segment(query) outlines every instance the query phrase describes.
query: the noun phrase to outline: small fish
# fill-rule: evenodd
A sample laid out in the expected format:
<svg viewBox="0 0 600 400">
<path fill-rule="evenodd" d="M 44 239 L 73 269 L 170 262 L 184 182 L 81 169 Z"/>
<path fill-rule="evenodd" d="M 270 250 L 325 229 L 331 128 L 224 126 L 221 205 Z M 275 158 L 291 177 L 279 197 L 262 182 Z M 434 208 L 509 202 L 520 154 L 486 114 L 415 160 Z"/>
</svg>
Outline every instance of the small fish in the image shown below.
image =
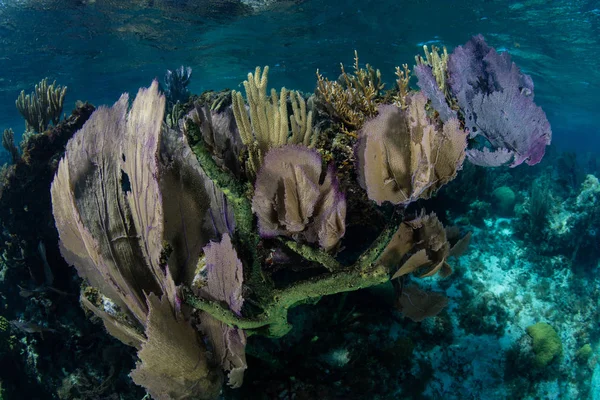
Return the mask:
<svg viewBox="0 0 600 400">
<path fill-rule="evenodd" d="M 433 39 L 435 40 L 430 40 L 425 42 L 421 42 L 417 43 L 417 46 L 422 47 L 425 45 L 437 45 L 441 43 L 441 41 L 437 39 Z"/>
<path fill-rule="evenodd" d="M 43 327 L 39 325 L 35 324 L 31 322 L 14 320 L 8 322 L 15 328 L 23 332 L 28 333 L 40 333 L 43 340 L 43 332 L 56 332 L 56 330 L 54 329 Z"/>
<path fill-rule="evenodd" d="M 54 278 L 52 271 L 47 260 L 46 251 L 44 243 L 41 240 L 38 245 L 38 251 L 43 262 L 44 268 L 44 273 L 46 280 L 46 286 L 52 286 Z"/>
<path fill-rule="evenodd" d="M 21 297 L 28 298 L 34 295 L 39 293 L 43 293 L 47 291 L 52 291 L 60 295 L 71 295 L 68 293 L 60 290 L 49 286 L 44 286 L 32 289 L 30 289 L 24 288 L 18 285 L 16 285 L 20 288 L 19 294 Z"/>
<path fill-rule="evenodd" d="M 19 288 L 20 289 L 19 294 L 22 297 L 27 298 L 32 296 L 35 294 L 35 290 L 29 290 L 17 285 Z"/>
</svg>

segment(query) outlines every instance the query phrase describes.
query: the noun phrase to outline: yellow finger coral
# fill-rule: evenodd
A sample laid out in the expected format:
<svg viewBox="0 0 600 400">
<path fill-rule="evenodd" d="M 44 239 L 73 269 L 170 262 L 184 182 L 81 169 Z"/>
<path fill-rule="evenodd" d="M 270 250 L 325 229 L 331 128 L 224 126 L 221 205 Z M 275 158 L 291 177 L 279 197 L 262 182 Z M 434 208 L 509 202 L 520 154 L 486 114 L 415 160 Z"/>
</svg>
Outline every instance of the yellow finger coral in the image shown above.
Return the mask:
<svg viewBox="0 0 600 400">
<path fill-rule="evenodd" d="M 234 115 L 240 134 L 243 143 L 248 146 L 248 153 L 247 170 L 252 177 L 256 174 L 262 163 L 262 159 L 269 149 L 287 144 L 302 144 L 310 147 L 314 147 L 316 137 L 313 133 L 312 124 L 312 111 L 307 109 L 305 100 L 299 93 L 282 88 L 279 95 L 275 89 L 271 89 L 271 95 L 267 97 L 268 65 L 261 72 L 261 68 L 257 66 L 254 74 L 249 73 L 248 78 L 244 83 L 249 110 L 249 116 L 241 92 L 232 91 L 232 102 Z M 292 107 L 292 115 L 288 116 L 287 98 L 289 94 Z"/>
</svg>

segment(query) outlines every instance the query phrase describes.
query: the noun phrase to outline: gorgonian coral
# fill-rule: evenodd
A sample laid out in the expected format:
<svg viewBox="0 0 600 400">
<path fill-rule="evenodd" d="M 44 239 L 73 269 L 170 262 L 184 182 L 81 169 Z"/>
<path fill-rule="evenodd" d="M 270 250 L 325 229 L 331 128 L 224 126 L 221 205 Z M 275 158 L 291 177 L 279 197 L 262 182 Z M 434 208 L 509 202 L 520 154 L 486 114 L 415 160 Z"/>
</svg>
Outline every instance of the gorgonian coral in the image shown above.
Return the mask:
<svg viewBox="0 0 600 400">
<path fill-rule="evenodd" d="M 48 86 L 48 79 L 46 77 L 35 86 L 35 91 L 28 95 L 22 90 L 15 103 L 18 110 L 25 119 L 27 132 L 43 133 L 48 127 L 51 121 L 56 126 L 60 120 L 62 113 L 67 86 L 56 85 L 56 80 Z"/>
<path fill-rule="evenodd" d="M 188 100 L 190 93 L 187 87 L 189 85 L 192 73 L 192 68 L 188 66 L 188 67 L 181 66 L 174 70 L 167 70 L 164 79 L 166 97 L 169 104 L 175 104 L 178 102 L 184 102 Z"/>
<path fill-rule="evenodd" d="M 225 302 L 236 315 L 241 315 L 242 308 L 244 300 L 242 296 L 243 272 L 243 266 L 239 258 L 228 234 L 224 234 L 220 242 L 212 242 L 204 247 L 205 260 L 203 268 L 206 271 L 198 271 L 203 277 L 202 285 L 198 291 L 200 295 L 211 300 Z M 229 384 L 233 387 L 241 387 L 243 380 L 244 371 L 247 367 L 245 357 L 246 335 L 242 329 L 228 326 L 204 311 L 200 316 L 202 332 L 207 336 L 213 350 L 216 354 L 216 359 L 220 360 L 224 370 L 229 373 Z"/>
<path fill-rule="evenodd" d="M 309 147 L 314 147 L 316 138 L 312 125 L 312 111 L 307 109 L 306 101 L 300 93 L 282 88 L 279 95 L 275 89 L 271 89 L 270 97 L 267 93 L 268 73 L 268 66 L 263 69 L 262 75 L 259 67 L 257 67 L 254 74 L 249 73 L 248 78 L 244 83 L 249 111 L 246 110 L 246 105 L 240 92 L 232 91 L 232 108 L 242 142 L 247 146 L 248 158 L 246 168 L 249 175 L 254 176 L 262 164 L 264 155 L 272 148 L 288 144 L 302 144 Z M 288 93 L 291 104 L 292 114 L 288 114 Z"/>
<path fill-rule="evenodd" d="M 439 123 L 427 115 L 426 107 L 427 99 L 422 93 L 415 93 L 410 96 L 407 110 L 391 105 L 383 105 L 379 107 L 379 115 L 366 122 L 360 133 L 360 140 L 356 149 L 358 162 L 357 166 L 360 184 L 367 190 L 368 197 L 379 205 L 386 201 L 396 204 L 406 205 L 420 198 L 428 198 L 443 185 L 453 179 L 462 166 L 467 145 L 466 134 L 460 127 L 458 119 L 452 118 L 440 127 Z"/>
<path fill-rule="evenodd" d="M 288 145 L 270 150 L 265 157 L 263 165 L 258 174 L 256 181 L 252 207 L 258 218 L 259 231 L 262 237 L 289 236 L 310 243 L 318 243 L 323 249 L 332 250 L 345 232 L 345 220 L 346 208 L 345 197 L 338 187 L 337 179 L 332 168 L 328 168 L 322 180 L 322 159 L 316 151 L 302 146 Z"/>
<path fill-rule="evenodd" d="M 422 277 L 429 277 L 439 273 L 443 278 L 452 273 L 452 269 L 447 262 L 448 258 L 460 256 L 466 249 L 470 240 L 470 234 L 457 238 L 458 233 L 453 229 L 445 229 L 434 213 L 427 215 L 423 213 L 413 219 L 402 222 L 384 250 L 379 261 L 391 269 L 396 269 L 391 279 L 400 278 L 419 271 Z M 437 314 L 447 305 L 448 299 L 441 293 L 424 291 L 413 285 L 402 288 L 395 304 L 405 316 L 417 322 Z"/>
<path fill-rule="evenodd" d="M 317 69 L 317 83 L 316 94 L 321 101 L 320 104 L 326 109 L 333 119 L 341 122 L 343 130 L 352 135 L 361 127 L 367 118 L 374 116 L 377 112 L 377 106 L 381 101 L 381 93 L 385 86 L 382 81 L 380 71 L 375 69 L 368 64 L 364 69 L 359 66 L 358 54 L 355 50 L 354 65 L 354 74 L 350 74 L 345 71 L 343 64 L 340 64 L 341 74 L 338 80 L 331 81 L 323 77 Z"/>
<path fill-rule="evenodd" d="M 458 46 L 448 58 L 448 81 L 453 95 L 457 100 L 464 117 L 464 122 L 472 137 L 480 136 L 486 139 L 494 150 L 500 150 L 504 153 L 500 158 L 492 152 L 483 154 L 478 150 L 470 150 L 467 155 L 472 162 L 486 166 L 494 166 L 505 160 L 507 151 L 512 155 L 512 168 L 524 162 L 530 165 L 537 164 L 544 155 L 545 147 L 550 144 L 551 138 L 550 125 L 543 110 L 534 103 L 534 87 L 530 75 L 522 74 L 507 52 L 499 54 L 492 48 L 488 46 L 482 36 L 474 36 L 465 46 Z"/>
<path fill-rule="evenodd" d="M 422 92 L 430 101 L 432 106 L 439 114 L 441 121 L 445 122 L 452 118 L 456 118 L 457 114 L 455 110 L 453 110 L 447 102 L 445 93 L 439 86 L 434 76 L 432 67 L 426 64 L 420 64 L 414 67 L 415 74 L 418 78 L 418 85 Z"/>
<path fill-rule="evenodd" d="M 234 229 L 226 202 L 201 169 L 181 135 L 162 128 L 165 99 L 158 91 L 158 85 L 155 81 L 149 89 L 141 89 L 129 110 L 126 93 L 112 108 L 100 107 L 68 143 L 51 188 L 53 211 L 59 235 L 62 255 L 94 289 L 82 292 L 82 303 L 103 320 L 108 331 L 123 342 L 138 348 L 140 360 L 132 376 L 135 382 L 145 387 L 155 399 L 193 398 L 212 399 L 219 393 L 221 382 L 220 371 L 212 366 L 211 357 L 196 331 L 182 313 L 176 284 L 191 284 L 202 247 L 211 239 Z"/>
</svg>

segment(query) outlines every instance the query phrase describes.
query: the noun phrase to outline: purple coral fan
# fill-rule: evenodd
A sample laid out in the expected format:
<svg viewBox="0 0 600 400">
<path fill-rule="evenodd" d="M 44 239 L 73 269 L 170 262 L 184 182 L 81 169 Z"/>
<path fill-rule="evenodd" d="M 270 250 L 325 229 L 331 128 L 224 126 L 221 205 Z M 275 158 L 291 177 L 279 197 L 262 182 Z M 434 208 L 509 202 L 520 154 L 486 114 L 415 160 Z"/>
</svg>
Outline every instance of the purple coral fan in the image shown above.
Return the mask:
<svg viewBox="0 0 600 400">
<path fill-rule="evenodd" d="M 444 123 L 451 119 L 456 117 L 456 111 L 452 110 L 446 101 L 445 95 L 439 87 L 433 74 L 431 66 L 424 64 L 415 65 L 414 71 L 418 79 L 417 83 L 422 92 L 427 98 L 431 102 L 431 106 L 439 113 L 440 118 Z"/>
<path fill-rule="evenodd" d="M 303 146 L 287 145 L 270 150 L 265 157 L 261 168 L 257 176 L 252 204 L 252 208 L 258 219 L 259 232 L 262 237 L 272 237 L 280 235 L 293 237 L 311 243 L 318 242 L 321 247 L 327 250 L 333 249 L 345 233 L 345 222 L 346 206 L 345 197 L 339 188 L 334 168 L 328 168 L 322 181 L 322 160 L 317 151 Z"/>
<path fill-rule="evenodd" d="M 480 135 L 488 141 L 492 148 L 510 152 L 512 159 L 511 168 L 525 162 L 529 165 L 538 164 L 545 152 L 545 146 L 551 143 L 551 128 L 543 110 L 534 103 L 533 83 L 530 76 L 522 73 L 506 52 L 500 54 L 486 44 L 482 35 L 474 36 L 466 45 L 457 47 L 449 57 L 448 64 L 448 82 L 453 95 L 457 100 L 465 119 L 465 126 L 473 137 Z M 496 159 L 491 162 L 480 161 L 483 165 L 498 164 Z M 493 151 L 477 155 L 493 154 Z"/>
<path fill-rule="evenodd" d="M 483 148 L 483 150 L 472 149 L 468 150 L 466 154 L 469 161 L 473 164 L 486 167 L 496 167 L 508 164 L 513 158 L 513 154 L 509 150 L 505 149 L 500 149 L 496 151 L 491 151 L 487 148 Z"/>
</svg>

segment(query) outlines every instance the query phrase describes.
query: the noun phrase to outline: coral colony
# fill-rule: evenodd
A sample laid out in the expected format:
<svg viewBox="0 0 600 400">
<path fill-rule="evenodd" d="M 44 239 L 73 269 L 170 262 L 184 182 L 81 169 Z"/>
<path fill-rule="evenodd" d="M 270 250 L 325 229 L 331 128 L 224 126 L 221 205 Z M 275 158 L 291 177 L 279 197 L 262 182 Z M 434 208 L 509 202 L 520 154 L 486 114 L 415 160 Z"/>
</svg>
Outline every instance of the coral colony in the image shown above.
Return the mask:
<svg viewBox="0 0 600 400">
<path fill-rule="evenodd" d="M 51 185 L 52 210 L 60 239 L 60 253 L 85 281 L 80 297 L 82 306 L 101 319 L 110 334 L 138 351 L 138 362 L 130 377 L 155 399 L 217 399 L 225 382 L 233 388 L 242 386 L 246 365 L 245 344 L 250 334 L 281 338 L 293 329 L 287 318 L 291 308 L 330 295 L 393 282 L 397 307 L 403 315 L 417 322 L 436 315 L 449 303 L 445 295 L 419 287 L 410 277 L 447 276 L 453 272 L 449 260 L 462 254 L 469 244 L 470 233 L 442 225 L 435 213 L 422 209 L 422 200 L 432 198 L 441 187 L 456 178 L 466 162 L 488 167 L 539 163 L 552 136 L 544 111 L 535 104 L 532 78 L 520 72 L 507 53 L 498 53 L 479 36 L 452 51 L 425 48 L 425 57 L 417 57 L 414 70 L 420 91 L 411 90 L 408 65 L 396 68 L 396 87 L 385 91 L 379 70 L 359 67 L 357 55 L 352 74 L 342 69 L 340 78 L 332 82 L 318 72 L 316 93 L 308 98 L 298 91 L 268 89 L 268 66 L 247 75 L 244 91 L 209 92 L 189 100 L 188 84 L 192 69 L 182 67 L 166 75 L 164 95 L 156 81 L 139 91 L 131 105 L 126 93 L 111 107 L 99 106 L 68 142 Z M 60 115 L 65 90 L 43 82 L 34 95 L 19 97 L 18 104 L 30 130 L 43 131 Z M 11 132 L 5 132 L 3 142 L 15 160 L 20 157 Z M 546 328 L 539 327 L 532 334 L 538 343 Z M 276 273 L 283 270 L 304 271 L 300 275 Z"/>
</svg>

